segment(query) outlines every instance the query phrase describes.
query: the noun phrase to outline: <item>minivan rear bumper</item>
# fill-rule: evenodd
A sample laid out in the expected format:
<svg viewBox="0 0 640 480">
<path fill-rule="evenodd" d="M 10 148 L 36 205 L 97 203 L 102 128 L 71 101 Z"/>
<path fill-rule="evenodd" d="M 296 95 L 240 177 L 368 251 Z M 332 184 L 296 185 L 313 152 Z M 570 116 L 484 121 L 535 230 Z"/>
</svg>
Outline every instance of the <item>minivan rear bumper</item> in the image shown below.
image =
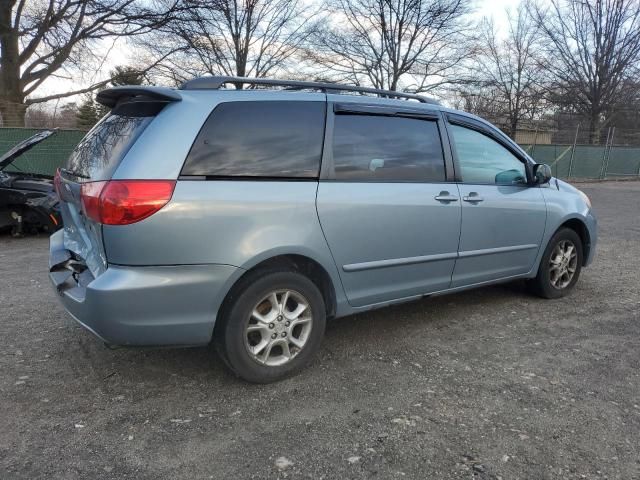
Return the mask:
<svg viewBox="0 0 640 480">
<path fill-rule="evenodd" d="M 132 346 L 200 345 L 210 343 L 217 312 L 226 292 L 243 270 L 227 265 L 140 266 L 136 267 L 111 265 L 95 279 L 64 247 L 62 230 L 52 235 L 50 241 L 50 279 L 66 309 L 74 319 L 108 344 Z"/>
</svg>

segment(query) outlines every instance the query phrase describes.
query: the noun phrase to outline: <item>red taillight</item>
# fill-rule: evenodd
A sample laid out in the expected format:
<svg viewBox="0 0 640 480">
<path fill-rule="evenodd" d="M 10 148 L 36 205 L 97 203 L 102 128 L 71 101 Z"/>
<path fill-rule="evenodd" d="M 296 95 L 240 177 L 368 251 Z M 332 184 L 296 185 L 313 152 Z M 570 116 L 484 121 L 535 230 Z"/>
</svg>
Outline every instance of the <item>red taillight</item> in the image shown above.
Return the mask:
<svg viewBox="0 0 640 480">
<path fill-rule="evenodd" d="M 168 180 L 113 180 L 104 182 L 90 182 L 82 184 L 81 196 L 83 210 L 87 216 L 97 222 L 108 225 L 128 225 L 144 219 L 154 214 L 167 204 L 171 198 L 176 182 Z"/>
<path fill-rule="evenodd" d="M 100 196 L 103 189 L 107 182 L 101 181 L 103 182 L 91 182 L 83 183 L 81 187 L 81 198 L 82 210 L 87 217 L 97 222 L 101 223 L 101 205 Z"/>
</svg>

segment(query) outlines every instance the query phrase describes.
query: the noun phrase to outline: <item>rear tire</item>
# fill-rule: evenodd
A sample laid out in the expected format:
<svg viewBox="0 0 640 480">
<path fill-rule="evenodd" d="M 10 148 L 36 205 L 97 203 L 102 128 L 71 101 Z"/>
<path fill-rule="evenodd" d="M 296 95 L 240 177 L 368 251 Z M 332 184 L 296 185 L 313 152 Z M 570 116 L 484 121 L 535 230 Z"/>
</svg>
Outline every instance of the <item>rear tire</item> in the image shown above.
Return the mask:
<svg viewBox="0 0 640 480">
<path fill-rule="evenodd" d="M 556 232 L 549 242 L 541 260 L 537 275 L 534 279 L 529 281 L 529 286 L 533 293 L 543 298 L 552 299 L 564 297 L 572 291 L 580 276 L 583 260 L 583 249 L 580 237 L 573 229 L 563 228 Z"/>
<path fill-rule="evenodd" d="M 268 383 L 278 381 L 299 372 L 307 365 L 319 348 L 323 337 L 326 323 L 326 312 L 322 294 L 314 283 L 302 274 L 291 271 L 258 271 L 248 276 L 231 292 L 215 328 L 214 343 L 217 350 L 229 368 L 240 378 L 252 383 Z"/>
</svg>

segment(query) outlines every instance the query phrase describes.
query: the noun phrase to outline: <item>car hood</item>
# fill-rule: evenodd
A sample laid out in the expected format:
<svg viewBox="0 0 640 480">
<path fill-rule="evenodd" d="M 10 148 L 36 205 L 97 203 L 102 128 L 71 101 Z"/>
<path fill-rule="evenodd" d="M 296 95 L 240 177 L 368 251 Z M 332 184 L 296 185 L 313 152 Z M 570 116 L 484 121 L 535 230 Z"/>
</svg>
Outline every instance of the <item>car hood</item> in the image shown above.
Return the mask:
<svg viewBox="0 0 640 480">
<path fill-rule="evenodd" d="M 55 130 L 43 130 L 17 144 L 10 150 L 0 157 L 0 172 L 9 165 L 16 159 L 24 153 L 55 133 Z"/>
<path fill-rule="evenodd" d="M 568 183 L 564 181 L 554 177 L 557 189 L 560 191 L 564 191 L 578 194 L 579 190 L 579 189 Z"/>
</svg>

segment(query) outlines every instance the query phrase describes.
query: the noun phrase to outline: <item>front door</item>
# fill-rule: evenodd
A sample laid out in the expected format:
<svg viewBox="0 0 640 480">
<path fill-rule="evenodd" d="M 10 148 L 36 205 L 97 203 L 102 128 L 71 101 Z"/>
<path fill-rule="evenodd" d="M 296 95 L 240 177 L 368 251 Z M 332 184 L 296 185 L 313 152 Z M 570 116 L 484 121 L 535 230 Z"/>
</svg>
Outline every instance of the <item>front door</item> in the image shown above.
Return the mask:
<svg viewBox="0 0 640 480">
<path fill-rule="evenodd" d="M 339 271 L 349 302 L 354 306 L 364 306 L 414 296 L 448 288 L 455 261 L 460 231 L 461 206 L 456 183 L 448 183 L 440 132 L 443 127 L 438 115 L 417 117 L 368 113 L 359 108 L 356 113 L 342 107 L 331 119 L 328 128 L 323 166 L 330 165 L 330 173 L 318 185 L 317 208 L 322 228 Z"/>
<path fill-rule="evenodd" d="M 459 189 L 462 202 L 462 223 L 459 252 L 452 279 L 452 287 L 470 285 L 525 274 L 532 269 L 539 250 L 546 222 L 546 206 L 540 187 L 528 185 L 525 160 L 518 157 L 486 132 L 463 125 L 449 124 L 448 128 L 459 171 Z"/>
</svg>

